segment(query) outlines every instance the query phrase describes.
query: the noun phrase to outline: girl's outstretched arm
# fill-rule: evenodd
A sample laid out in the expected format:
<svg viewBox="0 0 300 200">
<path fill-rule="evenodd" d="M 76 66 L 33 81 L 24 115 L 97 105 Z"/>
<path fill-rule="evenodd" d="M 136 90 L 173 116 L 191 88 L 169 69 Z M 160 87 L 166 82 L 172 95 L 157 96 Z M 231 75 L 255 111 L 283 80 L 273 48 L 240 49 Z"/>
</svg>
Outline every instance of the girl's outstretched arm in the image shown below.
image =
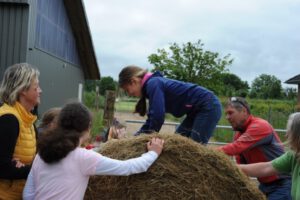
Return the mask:
<svg viewBox="0 0 300 200">
<path fill-rule="evenodd" d="M 164 140 L 157 138 L 152 138 L 147 144 L 148 152 L 137 158 L 128 159 L 123 161 L 109 158 L 104 156 L 101 156 L 99 161 L 96 167 L 96 175 L 112 175 L 125 176 L 133 174 L 140 173 L 147 171 L 150 166 L 151 166 L 161 153 L 163 148 Z"/>
<path fill-rule="evenodd" d="M 247 175 L 253 177 L 261 177 L 270 176 L 278 173 L 274 167 L 273 167 L 271 162 L 260 162 L 262 163 L 246 164 L 242 164 L 237 166 Z"/>
</svg>

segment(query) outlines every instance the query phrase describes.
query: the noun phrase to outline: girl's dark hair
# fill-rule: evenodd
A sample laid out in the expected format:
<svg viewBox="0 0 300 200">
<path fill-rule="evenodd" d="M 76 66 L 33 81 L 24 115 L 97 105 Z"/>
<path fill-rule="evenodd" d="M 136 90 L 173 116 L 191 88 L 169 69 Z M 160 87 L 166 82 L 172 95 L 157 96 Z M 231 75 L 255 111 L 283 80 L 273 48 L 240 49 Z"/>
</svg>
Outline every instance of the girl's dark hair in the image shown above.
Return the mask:
<svg viewBox="0 0 300 200">
<path fill-rule="evenodd" d="M 38 143 L 38 152 L 41 158 L 47 163 L 53 163 L 57 162 L 66 157 L 68 153 L 78 147 L 79 143 L 80 137 L 84 135 L 86 130 L 88 130 L 91 124 L 92 118 L 91 114 L 87 107 L 80 103 L 76 102 L 72 102 L 65 105 L 60 112 L 58 119 L 58 123 L 56 128 L 52 130 L 48 130 L 39 138 Z"/>
<path fill-rule="evenodd" d="M 142 96 L 137 103 L 135 107 L 135 109 L 134 113 L 139 113 L 140 116 L 145 116 L 146 112 L 147 112 L 147 108 L 146 99 L 144 95 L 142 95 Z"/>
<path fill-rule="evenodd" d="M 142 79 L 145 75 L 147 72 L 148 71 L 137 66 L 131 65 L 122 69 L 122 70 L 119 74 L 119 85 L 120 87 L 124 87 L 126 85 L 131 83 L 133 77 L 138 77 Z M 146 114 L 147 110 L 146 98 L 142 91 L 142 95 L 136 105 L 135 110 L 134 112 L 140 114 L 140 116 L 144 116 Z"/>
</svg>

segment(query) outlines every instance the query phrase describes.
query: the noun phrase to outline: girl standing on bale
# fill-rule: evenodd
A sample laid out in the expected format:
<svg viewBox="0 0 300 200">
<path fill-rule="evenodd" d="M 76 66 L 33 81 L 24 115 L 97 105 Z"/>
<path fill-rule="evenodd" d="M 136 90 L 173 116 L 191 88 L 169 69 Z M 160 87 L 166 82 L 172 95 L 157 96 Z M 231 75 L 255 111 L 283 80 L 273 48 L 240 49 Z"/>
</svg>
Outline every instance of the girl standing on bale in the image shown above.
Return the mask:
<svg viewBox="0 0 300 200">
<path fill-rule="evenodd" d="M 23 194 L 24 200 L 31 199 L 57 199 L 69 200 L 83 199 L 86 188 L 88 184 L 89 176 L 94 175 L 128 175 L 138 173 L 145 172 L 157 158 L 160 154 L 162 150 L 164 141 L 158 138 L 153 138 L 147 144 L 148 152 L 139 157 L 123 161 L 111 159 L 93 151 L 79 147 L 89 138 L 92 118 L 88 109 L 82 103 L 69 103 L 64 106 L 59 114 L 57 127 L 49 130 L 42 134 L 38 144 L 39 151 L 33 162 L 32 168 L 29 174 Z"/>
<path fill-rule="evenodd" d="M 135 135 L 139 135 L 141 133 L 146 133 L 159 132 L 164 122 L 166 113 L 170 113 L 176 117 L 186 116 L 175 132 L 190 138 L 200 143 L 207 144 L 221 116 L 221 105 L 218 99 L 212 92 L 205 88 L 194 84 L 170 79 L 163 77 L 161 73 L 157 71 L 152 74 L 141 68 L 136 66 L 127 66 L 119 73 L 119 86 L 127 92 L 131 96 L 140 97 L 140 99 L 136 106 L 135 112 L 143 116 L 146 114 L 146 99 L 149 99 L 149 108 L 147 113 L 148 117 L 145 123 Z"/>
<path fill-rule="evenodd" d="M 270 162 L 266 162 L 244 165 L 239 165 L 242 171 L 249 176 L 256 177 L 262 177 L 274 175 L 280 173 L 287 173 L 292 175 L 292 187 L 291 191 L 292 199 L 296 200 L 300 200 L 300 189 L 299 191 L 300 185 L 300 112 L 290 115 L 287 125 L 287 141 L 290 146 L 291 151 L 286 152 L 286 153 Z"/>
<path fill-rule="evenodd" d="M 26 63 L 19 64 L 16 64 L 7 68 L 4 74 L 0 88 L 0 100 L 3 104 L 0 108 L 0 199 L 22 199 L 22 192 L 33 160 L 36 153 L 36 132 L 33 124 L 37 118 L 37 117 L 30 112 L 40 103 L 40 97 L 41 91 L 38 79 L 39 75 L 39 71 Z"/>
</svg>

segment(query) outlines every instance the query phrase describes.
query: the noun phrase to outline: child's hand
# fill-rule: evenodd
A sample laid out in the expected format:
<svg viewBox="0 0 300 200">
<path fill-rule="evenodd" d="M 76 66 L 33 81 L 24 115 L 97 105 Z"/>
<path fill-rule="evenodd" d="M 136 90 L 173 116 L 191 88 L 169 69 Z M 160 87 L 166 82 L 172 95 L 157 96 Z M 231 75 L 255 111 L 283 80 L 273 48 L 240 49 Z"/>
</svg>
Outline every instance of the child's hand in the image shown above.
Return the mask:
<svg viewBox="0 0 300 200">
<path fill-rule="evenodd" d="M 15 164 L 16 168 L 20 168 L 25 166 L 26 165 L 22 163 L 19 159 L 20 158 L 13 158 L 12 161 L 14 161 L 16 165 Z"/>
<path fill-rule="evenodd" d="M 164 144 L 164 140 L 159 138 L 153 137 L 155 138 L 150 139 L 152 140 L 147 143 L 147 147 L 148 151 L 154 151 L 159 155 L 161 154 L 163 147 Z"/>
</svg>

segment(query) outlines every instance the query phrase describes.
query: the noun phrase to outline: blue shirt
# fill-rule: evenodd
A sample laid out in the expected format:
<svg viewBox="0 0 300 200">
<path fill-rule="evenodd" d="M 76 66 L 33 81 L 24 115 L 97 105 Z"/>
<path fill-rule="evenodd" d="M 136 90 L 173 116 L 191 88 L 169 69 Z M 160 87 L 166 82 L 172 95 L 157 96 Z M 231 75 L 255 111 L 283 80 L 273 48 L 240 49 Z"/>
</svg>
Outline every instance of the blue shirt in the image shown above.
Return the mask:
<svg viewBox="0 0 300 200">
<path fill-rule="evenodd" d="M 160 72 L 156 71 L 144 84 L 142 89 L 145 96 L 149 101 L 148 118 L 143 126 L 141 127 L 140 132 L 145 132 L 145 133 L 154 131 L 159 132 L 164 122 L 165 117 L 165 113 L 169 113 L 176 117 L 181 117 L 186 114 L 188 115 L 193 113 L 198 112 L 210 105 L 208 102 L 215 98 L 214 94 L 209 90 L 205 88 L 195 84 L 180 81 L 163 77 Z"/>
</svg>

